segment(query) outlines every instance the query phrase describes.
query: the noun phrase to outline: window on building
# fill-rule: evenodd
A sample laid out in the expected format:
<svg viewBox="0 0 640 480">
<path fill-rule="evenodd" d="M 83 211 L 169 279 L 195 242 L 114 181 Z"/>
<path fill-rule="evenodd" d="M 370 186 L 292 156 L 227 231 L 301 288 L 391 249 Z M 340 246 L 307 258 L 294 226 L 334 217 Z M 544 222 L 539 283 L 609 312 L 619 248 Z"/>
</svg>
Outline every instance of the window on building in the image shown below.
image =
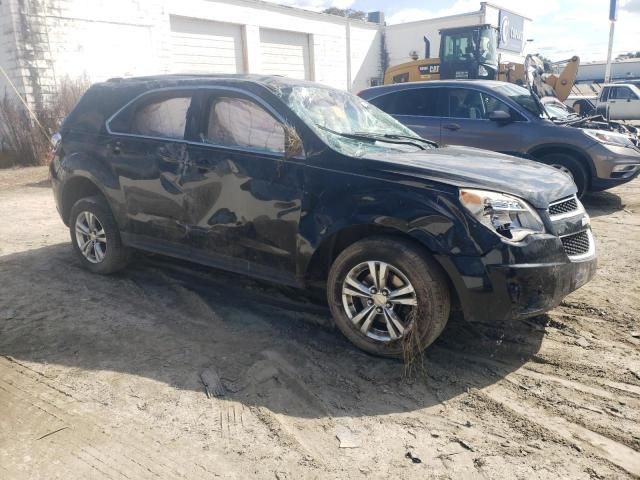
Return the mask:
<svg viewBox="0 0 640 480">
<path fill-rule="evenodd" d="M 414 88 L 390 93 L 374 99 L 369 102 L 387 113 L 393 115 L 432 116 L 441 116 L 441 110 L 439 107 L 439 93 L 442 90 L 438 88 Z"/>
<path fill-rule="evenodd" d="M 283 125 L 256 103 L 246 99 L 230 97 L 215 97 L 212 102 L 209 114 L 206 134 L 202 134 L 202 140 L 206 143 L 225 146 L 249 148 L 279 153 L 285 153 L 285 131 Z"/>
</svg>

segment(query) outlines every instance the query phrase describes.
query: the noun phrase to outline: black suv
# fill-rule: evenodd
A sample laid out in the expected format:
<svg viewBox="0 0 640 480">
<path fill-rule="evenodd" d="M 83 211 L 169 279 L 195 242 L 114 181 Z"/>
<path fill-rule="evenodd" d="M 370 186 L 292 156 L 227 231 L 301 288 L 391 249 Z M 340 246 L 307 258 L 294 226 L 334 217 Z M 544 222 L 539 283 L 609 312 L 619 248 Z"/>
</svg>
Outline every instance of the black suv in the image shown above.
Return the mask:
<svg viewBox="0 0 640 480">
<path fill-rule="evenodd" d="M 133 248 L 160 253 L 301 288 L 325 287 L 331 312 L 340 330 L 360 348 L 379 355 L 399 356 L 409 339 L 423 349 L 442 332 L 453 304 L 459 304 L 467 320 L 504 320 L 535 315 L 554 307 L 570 292 L 587 282 L 595 274 L 595 249 L 588 219 L 569 177 L 555 169 L 534 162 L 471 148 L 457 147 L 438 148 L 357 96 L 313 83 L 274 77 L 242 76 L 160 76 L 108 81 L 91 87 L 59 131 L 51 173 L 57 207 L 70 232 L 79 260 L 91 271 L 108 274 L 124 267 Z"/>
</svg>

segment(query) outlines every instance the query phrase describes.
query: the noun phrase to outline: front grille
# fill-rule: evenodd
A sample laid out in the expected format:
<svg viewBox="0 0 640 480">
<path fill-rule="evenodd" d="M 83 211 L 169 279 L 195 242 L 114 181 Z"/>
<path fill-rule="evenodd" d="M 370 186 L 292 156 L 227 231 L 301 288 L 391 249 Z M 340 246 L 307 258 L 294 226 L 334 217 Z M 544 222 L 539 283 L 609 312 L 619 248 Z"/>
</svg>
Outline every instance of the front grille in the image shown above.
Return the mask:
<svg viewBox="0 0 640 480">
<path fill-rule="evenodd" d="M 590 249 L 590 236 L 586 230 L 581 232 L 563 237 L 561 239 L 564 249 L 567 255 L 571 257 L 586 254 Z"/>
<path fill-rule="evenodd" d="M 578 203 L 576 197 L 571 197 L 571 198 L 549 205 L 549 214 L 552 216 L 560 215 L 566 213 L 572 212 L 573 211 L 578 210 Z"/>
</svg>

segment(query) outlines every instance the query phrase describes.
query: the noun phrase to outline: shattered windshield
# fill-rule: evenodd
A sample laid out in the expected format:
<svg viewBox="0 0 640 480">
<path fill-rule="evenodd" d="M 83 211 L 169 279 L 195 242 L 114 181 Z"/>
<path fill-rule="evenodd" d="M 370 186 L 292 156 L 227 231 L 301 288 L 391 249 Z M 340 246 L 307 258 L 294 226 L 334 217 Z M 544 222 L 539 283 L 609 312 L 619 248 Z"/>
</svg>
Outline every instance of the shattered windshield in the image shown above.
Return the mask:
<svg viewBox="0 0 640 480">
<path fill-rule="evenodd" d="M 427 143 L 413 144 L 408 137 L 419 139 L 417 134 L 374 106 L 360 98 L 349 93 L 326 87 L 311 85 L 297 85 L 278 89 L 277 93 L 290 108 L 320 137 L 330 146 L 342 153 L 352 156 L 362 156 L 372 151 L 390 150 L 415 151 L 425 148 L 431 148 Z M 378 138 L 376 136 L 392 137 L 397 136 L 407 140 L 406 143 Z"/>
</svg>

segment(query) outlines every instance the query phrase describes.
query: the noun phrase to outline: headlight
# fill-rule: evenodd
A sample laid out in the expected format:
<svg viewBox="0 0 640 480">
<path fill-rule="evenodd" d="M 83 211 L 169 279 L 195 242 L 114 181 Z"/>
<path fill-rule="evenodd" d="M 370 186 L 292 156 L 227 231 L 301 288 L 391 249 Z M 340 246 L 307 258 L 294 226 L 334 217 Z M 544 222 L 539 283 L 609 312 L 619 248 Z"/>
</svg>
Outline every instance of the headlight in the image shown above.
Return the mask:
<svg viewBox="0 0 640 480">
<path fill-rule="evenodd" d="M 478 70 L 478 76 L 481 77 L 485 77 L 489 75 L 489 73 L 487 69 L 482 65 L 479 65 Z"/>
<path fill-rule="evenodd" d="M 522 240 L 531 233 L 545 233 L 544 224 L 535 210 L 523 200 L 509 195 L 495 192 L 470 189 L 460 189 L 460 200 L 463 206 L 479 221 L 489 229 L 506 239 L 517 242 Z"/>
<path fill-rule="evenodd" d="M 581 129 L 585 134 L 598 141 L 603 143 L 620 146 L 635 146 L 631 140 L 628 136 L 618 133 L 599 130 L 589 129 Z"/>
</svg>

